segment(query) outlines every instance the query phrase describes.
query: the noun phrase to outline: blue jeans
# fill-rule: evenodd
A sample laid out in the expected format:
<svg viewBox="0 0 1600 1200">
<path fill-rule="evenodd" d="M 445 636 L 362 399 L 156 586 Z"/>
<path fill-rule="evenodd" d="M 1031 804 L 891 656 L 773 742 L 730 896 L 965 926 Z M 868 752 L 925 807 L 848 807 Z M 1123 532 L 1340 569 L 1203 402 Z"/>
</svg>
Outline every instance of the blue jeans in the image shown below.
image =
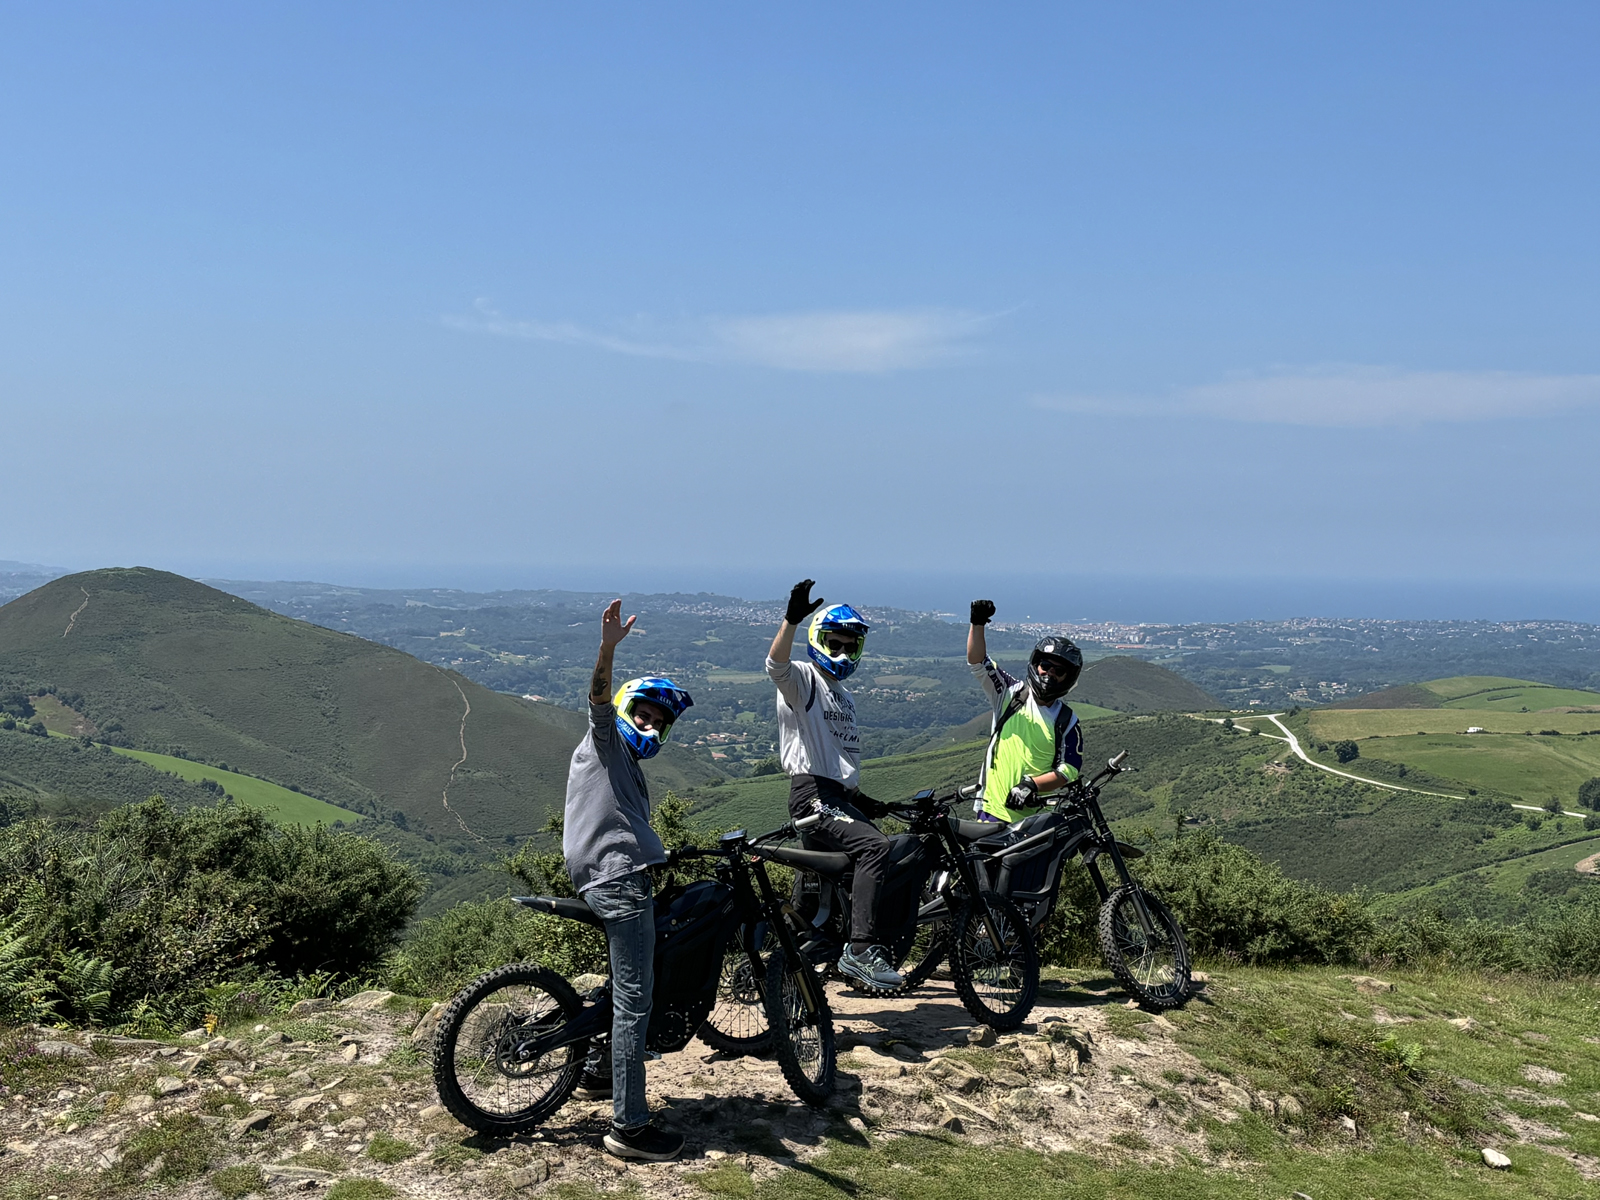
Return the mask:
<svg viewBox="0 0 1600 1200">
<path fill-rule="evenodd" d="M 645 1084 L 645 1044 L 652 1004 L 655 937 L 653 893 L 649 875 L 642 871 L 608 882 L 595 885 L 583 892 L 583 898 L 604 923 L 608 941 L 614 1016 L 611 1048 L 613 1091 L 613 1123 L 620 1129 L 633 1130 L 650 1123 Z"/>
</svg>

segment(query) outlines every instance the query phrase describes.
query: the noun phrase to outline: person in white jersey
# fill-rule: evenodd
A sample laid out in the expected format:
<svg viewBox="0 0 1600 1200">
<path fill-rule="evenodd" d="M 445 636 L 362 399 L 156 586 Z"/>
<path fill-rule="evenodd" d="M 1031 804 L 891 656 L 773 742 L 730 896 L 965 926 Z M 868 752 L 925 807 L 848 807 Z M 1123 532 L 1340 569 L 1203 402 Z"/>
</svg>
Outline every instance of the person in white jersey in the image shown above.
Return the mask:
<svg viewBox="0 0 1600 1200">
<path fill-rule="evenodd" d="M 847 853 L 853 861 L 852 928 L 838 963 L 839 971 L 867 988 L 893 989 L 902 982 L 879 939 L 877 906 L 890 845 L 869 817 L 882 814 L 880 805 L 860 793 L 860 746 L 853 699 L 843 683 L 860 662 L 869 625 L 857 610 L 843 603 L 824 608 L 825 601 L 809 599 L 814 580 L 806 579 L 792 588 L 785 617 L 766 657 L 766 670 L 776 686 L 781 766 L 790 779 L 789 809 L 792 819 L 818 815 L 822 820 L 806 829 L 807 842 L 816 848 Z M 790 661 L 798 625 L 813 613 L 808 635 L 808 661 Z"/>
</svg>

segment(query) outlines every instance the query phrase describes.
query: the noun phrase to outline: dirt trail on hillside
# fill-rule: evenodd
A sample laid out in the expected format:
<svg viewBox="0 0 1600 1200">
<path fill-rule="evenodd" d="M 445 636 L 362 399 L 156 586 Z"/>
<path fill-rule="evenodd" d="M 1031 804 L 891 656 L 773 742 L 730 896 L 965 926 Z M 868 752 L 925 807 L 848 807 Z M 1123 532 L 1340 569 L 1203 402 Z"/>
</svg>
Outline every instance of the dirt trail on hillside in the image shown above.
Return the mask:
<svg viewBox="0 0 1600 1200">
<path fill-rule="evenodd" d="M 1581 860 L 1575 864 L 1575 870 L 1580 873 L 1587 874 L 1600 874 L 1600 852 Z"/>
<path fill-rule="evenodd" d="M 79 587 L 84 597 L 83 603 L 70 614 L 69 621 L 61 636 L 64 638 L 73 631 L 77 618 L 87 607 L 90 601 L 90 595 L 87 590 Z"/>
<path fill-rule="evenodd" d="M 458 682 L 446 675 L 447 680 L 454 686 L 464 705 L 459 727 L 460 757 L 452 766 L 442 794 L 443 807 L 453 816 L 464 833 L 480 842 L 486 840 L 469 828 L 457 810 L 450 805 L 450 790 L 455 782 L 458 770 L 468 761 L 468 750 L 466 736 L 466 725 L 471 712 L 470 701 Z"/>
</svg>

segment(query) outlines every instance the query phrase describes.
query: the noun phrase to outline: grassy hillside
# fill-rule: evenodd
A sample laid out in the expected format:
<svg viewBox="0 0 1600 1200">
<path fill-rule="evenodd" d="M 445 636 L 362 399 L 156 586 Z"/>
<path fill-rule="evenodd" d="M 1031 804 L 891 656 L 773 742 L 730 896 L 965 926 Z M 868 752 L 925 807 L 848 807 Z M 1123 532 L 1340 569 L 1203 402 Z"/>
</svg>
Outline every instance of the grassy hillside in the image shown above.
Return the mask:
<svg viewBox="0 0 1600 1200">
<path fill-rule="evenodd" d="M 92 811 L 112 806 L 137 803 L 159 793 L 179 808 L 215 804 L 217 795 L 209 790 L 98 746 L 85 747 L 76 739 L 31 736 L 18 730 L 0 730 L 0 798 L 8 794 L 29 813 L 35 808 L 51 813 L 67 809 Z"/>
<path fill-rule="evenodd" d="M 1086 665 L 1072 694 L 1075 709 L 1081 702 L 1120 712 L 1196 711 L 1223 708 L 1222 703 L 1194 683 L 1163 667 L 1133 657 L 1113 656 L 1094 661 Z"/>
<path fill-rule="evenodd" d="M 562 802 L 567 762 L 584 726 L 581 714 L 496 693 L 388 647 L 290 619 L 180 576 L 137 567 L 89 572 L 61 578 L 0 608 L 0 691 L 53 689 L 96 736 L 126 743 L 128 748 L 259 777 L 437 841 L 483 853 L 536 830 Z M 716 774 L 668 750 L 651 767 L 658 788 L 681 787 Z"/>
<path fill-rule="evenodd" d="M 1290 757 L 1286 743 L 1175 714 L 1107 717 L 1085 724 L 1085 765 L 1091 772 L 1116 752 L 1127 749 L 1135 772 L 1118 777 L 1101 800 L 1108 816 L 1129 836 L 1146 829 L 1169 832 L 1179 818 L 1204 824 L 1280 866 L 1291 875 L 1331 887 L 1402 891 L 1591 836 L 1576 819 L 1546 820 L 1533 829 L 1501 797 L 1483 793 L 1455 801 L 1386 790 L 1320 772 Z M 871 760 L 863 768 L 863 790 L 881 800 L 904 798 L 922 788 L 948 789 L 975 780 L 984 742 L 978 739 L 959 746 Z M 768 829 L 785 820 L 786 779 L 768 775 L 690 791 L 694 821 L 702 827 Z"/>
<path fill-rule="evenodd" d="M 279 823 L 298 825 L 361 820 L 358 814 L 267 781 L 169 756 L 123 748 L 114 748 L 115 753 L 137 759 L 158 770 L 192 782 L 213 781 L 242 805 L 262 810 Z"/>
<path fill-rule="evenodd" d="M 1435 707 L 1356 707 L 1370 696 L 1302 714 L 1303 727 L 1315 742 L 1356 741 L 1364 760 L 1422 771 L 1459 789 L 1490 789 L 1539 805 L 1556 795 L 1569 810 L 1575 808 L 1578 786 L 1600 774 L 1600 707 L 1600 693 L 1553 687 L 1528 680 L 1470 675 L 1409 685 L 1409 691 L 1432 697 Z M 1467 734 L 1469 727 L 1483 732 Z"/>
</svg>

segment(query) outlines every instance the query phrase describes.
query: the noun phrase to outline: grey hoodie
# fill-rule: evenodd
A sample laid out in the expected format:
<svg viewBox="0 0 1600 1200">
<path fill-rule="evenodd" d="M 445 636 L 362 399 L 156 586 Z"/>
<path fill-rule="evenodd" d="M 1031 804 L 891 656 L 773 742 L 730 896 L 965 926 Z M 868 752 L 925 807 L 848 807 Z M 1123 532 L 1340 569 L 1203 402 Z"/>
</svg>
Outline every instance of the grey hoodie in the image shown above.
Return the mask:
<svg viewBox="0 0 1600 1200">
<path fill-rule="evenodd" d="M 616 710 L 610 702 L 598 705 L 589 705 L 590 729 L 574 752 L 569 770 L 564 813 L 563 849 L 569 874 L 579 894 L 596 885 L 610 882 L 666 861 L 665 849 L 649 823 L 650 807 L 647 786 L 637 757 L 616 729 Z"/>
</svg>

